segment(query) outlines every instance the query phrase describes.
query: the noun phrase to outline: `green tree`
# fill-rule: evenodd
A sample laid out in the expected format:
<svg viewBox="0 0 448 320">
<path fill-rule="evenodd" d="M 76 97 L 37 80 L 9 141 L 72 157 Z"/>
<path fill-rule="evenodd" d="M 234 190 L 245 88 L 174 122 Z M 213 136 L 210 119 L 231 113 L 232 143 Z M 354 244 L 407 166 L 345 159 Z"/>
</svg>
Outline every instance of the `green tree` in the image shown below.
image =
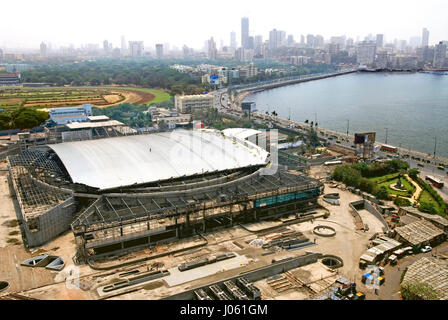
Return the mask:
<svg viewBox="0 0 448 320">
<path fill-rule="evenodd" d="M 432 214 L 437 214 L 437 211 L 433 203 L 429 202 L 421 202 L 418 208 L 420 211 Z"/>
<path fill-rule="evenodd" d="M 404 300 L 436 300 L 440 299 L 440 294 L 430 285 L 426 283 L 417 281 L 408 281 L 401 285 L 401 295 Z"/>
<path fill-rule="evenodd" d="M 377 198 L 381 200 L 387 200 L 389 196 L 388 197 L 388 192 L 386 187 L 385 186 L 381 186 L 376 192 L 375 194 L 376 198 Z"/>
<path fill-rule="evenodd" d="M 416 180 L 418 176 L 418 175 L 420 172 L 418 169 L 414 168 L 412 170 L 411 168 L 408 172 L 409 177 L 413 179 L 414 180 Z"/>
</svg>

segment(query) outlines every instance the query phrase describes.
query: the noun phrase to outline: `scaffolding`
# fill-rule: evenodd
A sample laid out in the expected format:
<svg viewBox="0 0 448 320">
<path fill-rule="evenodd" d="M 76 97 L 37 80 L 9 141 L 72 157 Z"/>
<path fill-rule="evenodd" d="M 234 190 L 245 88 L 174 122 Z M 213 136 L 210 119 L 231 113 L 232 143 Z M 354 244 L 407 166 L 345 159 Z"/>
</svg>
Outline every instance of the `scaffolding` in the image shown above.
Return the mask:
<svg viewBox="0 0 448 320">
<path fill-rule="evenodd" d="M 45 152 L 33 151 L 26 151 L 17 155 L 7 157 L 10 174 L 16 194 L 19 203 L 25 220 L 29 218 L 38 216 L 70 198 L 73 193 L 67 189 L 62 189 L 55 187 L 49 184 L 54 184 L 65 185 L 70 183 L 66 174 L 62 171 L 60 166 L 55 162 L 54 155 Z"/>
<path fill-rule="evenodd" d="M 232 226 L 235 222 L 254 221 L 275 215 L 285 214 L 291 211 L 295 212 L 300 209 L 300 204 L 306 205 L 309 201 L 316 202 L 321 192 L 322 183 L 302 175 L 293 174 L 279 169 L 275 175 L 264 176 L 257 173 L 223 184 L 219 184 L 215 186 L 190 190 L 134 194 L 104 194 L 92 204 L 74 220 L 71 226 L 75 236 L 79 238 L 83 250 L 107 246 L 134 240 L 138 243 L 137 238 L 145 238 L 146 244 L 166 238 L 177 238 L 189 232 L 199 231 L 204 232 L 215 227 Z M 256 208 L 254 204 L 259 199 L 278 197 L 279 201 L 274 205 Z M 282 195 L 299 193 L 303 193 L 299 200 L 286 198 Z M 166 236 L 155 236 L 166 232 Z"/>
</svg>

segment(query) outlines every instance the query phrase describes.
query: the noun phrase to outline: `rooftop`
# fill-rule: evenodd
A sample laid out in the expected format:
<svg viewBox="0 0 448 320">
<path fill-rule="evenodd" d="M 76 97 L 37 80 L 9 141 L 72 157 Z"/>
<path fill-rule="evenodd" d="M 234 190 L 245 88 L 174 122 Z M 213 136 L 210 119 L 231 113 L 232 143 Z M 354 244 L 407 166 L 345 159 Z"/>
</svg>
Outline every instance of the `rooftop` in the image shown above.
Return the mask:
<svg viewBox="0 0 448 320">
<path fill-rule="evenodd" d="M 395 228 L 395 231 L 404 239 L 408 242 L 413 245 L 418 245 L 427 242 L 431 241 L 435 238 L 444 234 L 442 230 L 434 226 L 432 223 L 425 220 L 421 220 L 408 224 L 404 226 Z"/>
<path fill-rule="evenodd" d="M 378 244 L 378 245 L 367 250 L 360 258 L 362 260 L 369 262 L 374 262 L 377 256 L 393 250 L 401 245 L 401 243 L 397 241 L 384 236 L 374 240 L 374 242 Z"/>
<path fill-rule="evenodd" d="M 413 207 L 402 207 L 401 209 L 405 210 L 405 211 L 411 215 L 423 218 L 440 224 L 444 226 L 444 227 L 448 227 L 448 219 L 446 219 L 438 215 L 434 214 L 430 214 L 421 212 L 417 209 Z"/>
<path fill-rule="evenodd" d="M 268 153 L 264 150 L 253 144 L 243 141 L 234 141 L 218 132 L 177 130 L 172 132 L 158 133 L 146 135 L 141 135 L 72 142 L 49 145 L 58 155 L 74 182 L 101 189 L 108 189 L 152 182 L 199 174 L 228 170 L 246 167 L 265 165 L 267 160 Z M 78 128 L 98 123 L 77 123 Z"/>
<path fill-rule="evenodd" d="M 106 121 L 110 119 L 108 116 L 102 115 L 98 115 L 100 116 L 89 116 L 87 117 L 88 121 L 94 122 L 99 121 Z"/>
<path fill-rule="evenodd" d="M 261 131 L 253 129 L 243 128 L 229 128 L 222 131 L 225 136 L 234 137 L 244 140 L 251 136 L 261 133 Z"/>
<path fill-rule="evenodd" d="M 102 127 L 119 126 L 123 126 L 124 124 L 123 123 L 116 120 L 108 120 L 106 121 L 85 122 L 75 122 L 67 123 L 66 125 L 69 129 L 73 130 L 76 129 L 84 129 Z"/>
<path fill-rule="evenodd" d="M 409 266 L 403 279 L 403 283 L 414 281 L 416 281 L 428 284 L 434 288 L 438 292 L 440 296 L 440 300 L 448 300 L 448 262 L 436 258 L 428 257 L 423 257 L 415 262 Z"/>
</svg>

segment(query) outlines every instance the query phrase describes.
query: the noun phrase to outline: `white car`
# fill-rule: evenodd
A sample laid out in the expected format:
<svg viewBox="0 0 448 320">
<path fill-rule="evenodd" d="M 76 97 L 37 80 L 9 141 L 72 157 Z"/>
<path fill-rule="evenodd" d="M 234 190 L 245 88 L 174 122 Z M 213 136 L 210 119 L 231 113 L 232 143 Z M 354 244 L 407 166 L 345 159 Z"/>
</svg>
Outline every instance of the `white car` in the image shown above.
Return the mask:
<svg viewBox="0 0 448 320">
<path fill-rule="evenodd" d="M 421 252 L 425 253 L 428 252 L 429 252 L 433 249 L 429 246 L 424 246 L 426 247 L 421 248 Z"/>
</svg>

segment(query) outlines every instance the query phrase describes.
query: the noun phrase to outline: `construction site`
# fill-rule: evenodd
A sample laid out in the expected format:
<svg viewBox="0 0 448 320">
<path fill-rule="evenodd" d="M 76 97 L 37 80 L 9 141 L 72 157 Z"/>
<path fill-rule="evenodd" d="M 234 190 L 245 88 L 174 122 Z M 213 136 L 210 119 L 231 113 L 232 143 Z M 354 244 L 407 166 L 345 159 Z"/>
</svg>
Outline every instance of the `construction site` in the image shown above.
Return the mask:
<svg viewBox="0 0 448 320">
<path fill-rule="evenodd" d="M 145 134 L 121 134 L 117 131 L 113 137 L 100 137 L 70 142 L 22 145 L 19 152 L 8 156 L 1 166 L 1 215 L 0 270 L 0 299 L 110 299 L 243 300 L 364 299 L 370 289 L 364 285 L 360 259 L 375 243 L 384 247 L 381 259 L 387 259 L 389 251 L 397 249 L 403 243 L 388 238 L 393 236 L 380 208 L 367 196 L 336 184 L 321 176 L 328 168 L 273 164 L 269 147 L 262 148 L 252 142 L 213 130 L 176 131 Z M 446 238 L 438 230 L 436 236 L 439 242 Z"/>
</svg>

